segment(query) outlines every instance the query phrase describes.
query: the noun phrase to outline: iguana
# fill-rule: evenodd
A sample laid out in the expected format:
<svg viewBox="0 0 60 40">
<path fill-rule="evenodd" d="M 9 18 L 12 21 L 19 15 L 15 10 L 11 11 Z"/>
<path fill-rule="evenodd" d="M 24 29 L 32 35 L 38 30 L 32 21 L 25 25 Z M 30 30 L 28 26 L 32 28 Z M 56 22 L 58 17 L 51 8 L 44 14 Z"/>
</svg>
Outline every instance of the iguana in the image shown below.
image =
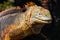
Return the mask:
<svg viewBox="0 0 60 40">
<path fill-rule="evenodd" d="M 31 6 L 24 12 L 23 13 L 17 12 L 14 16 L 6 15 L 2 17 L 0 17 L 0 28 L 1 26 L 0 35 L 0 40 L 20 40 L 29 35 L 35 34 L 39 34 L 41 30 L 42 27 L 46 24 L 51 23 L 52 18 L 51 17 L 50 12 L 46 9 L 44 9 L 44 8 L 40 6 L 34 5 L 35 6 Z M 3 28 L 2 29 L 2 27 L 3 27 Z"/>
</svg>

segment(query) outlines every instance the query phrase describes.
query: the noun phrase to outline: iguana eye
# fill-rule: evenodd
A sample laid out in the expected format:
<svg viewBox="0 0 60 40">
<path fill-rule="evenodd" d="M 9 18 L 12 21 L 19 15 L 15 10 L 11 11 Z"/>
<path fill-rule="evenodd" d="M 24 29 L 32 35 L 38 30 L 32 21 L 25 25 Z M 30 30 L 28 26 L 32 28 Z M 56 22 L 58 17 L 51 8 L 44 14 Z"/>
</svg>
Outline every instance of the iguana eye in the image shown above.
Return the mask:
<svg viewBox="0 0 60 40">
<path fill-rule="evenodd" d="M 47 15 L 44 16 L 47 17 Z"/>
<path fill-rule="evenodd" d="M 41 13 L 38 14 L 41 15 Z"/>
</svg>

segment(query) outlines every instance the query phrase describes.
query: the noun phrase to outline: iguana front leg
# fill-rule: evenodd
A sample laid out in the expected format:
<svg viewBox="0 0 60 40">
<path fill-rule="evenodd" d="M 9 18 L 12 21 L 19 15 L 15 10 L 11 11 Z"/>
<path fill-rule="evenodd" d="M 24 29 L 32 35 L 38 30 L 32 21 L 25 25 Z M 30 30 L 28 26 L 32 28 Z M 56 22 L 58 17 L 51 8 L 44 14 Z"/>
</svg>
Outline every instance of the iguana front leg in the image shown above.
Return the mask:
<svg viewBox="0 0 60 40">
<path fill-rule="evenodd" d="M 27 36 L 32 34 L 33 33 L 31 29 L 29 27 L 28 28 L 26 24 L 22 25 L 22 28 L 21 26 L 20 28 L 21 25 L 17 24 L 13 24 L 11 25 L 7 28 L 9 31 L 5 33 L 1 34 L 5 37 L 1 37 L 4 39 L 2 40 L 18 40 L 22 39 Z M 5 28 L 5 30 L 6 30 L 6 29 Z"/>
<path fill-rule="evenodd" d="M 23 37 L 24 34 L 22 30 L 20 29 L 15 29 L 13 30 L 7 34 L 5 36 L 4 40 L 15 40 L 19 39 L 20 36 L 20 38 Z"/>
<path fill-rule="evenodd" d="M 32 34 L 30 29 L 24 31 L 20 29 L 15 29 L 17 30 L 14 30 L 11 32 L 5 35 L 5 36 L 4 40 L 18 40 L 22 39 L 27 36 Z"/>
</svg>

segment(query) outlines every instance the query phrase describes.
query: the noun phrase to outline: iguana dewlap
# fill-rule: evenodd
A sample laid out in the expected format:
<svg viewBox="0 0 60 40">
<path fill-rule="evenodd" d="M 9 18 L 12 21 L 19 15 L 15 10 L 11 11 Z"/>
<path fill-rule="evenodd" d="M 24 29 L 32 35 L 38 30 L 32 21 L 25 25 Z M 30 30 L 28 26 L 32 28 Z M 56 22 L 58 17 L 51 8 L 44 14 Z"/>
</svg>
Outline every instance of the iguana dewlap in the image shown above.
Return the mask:
<svg viewBox="0 0 60 40">
<path fill-rule="evenodd" d="M 26 12 L 22 13 L 18 13 L 14 16 L 11 16 L 7 15 L 0 18 L 0 25 L 1 23 L 0 27 L 3 27 L 1 31 L 0 29 L 0 34 L 1 32 L 0 37 L 1 35 L 0 39 L 3 40 L 18 40 L 23 38 L 29 35 L 34 34 L 39 34 L 41 30 L 42 27 L 46 24 L 51 23 L 52 18 L 51 17 L 50 12 L 46 9 L 43 8 L 39 6 L 34 5 L 36 6 L 32 6 L 27 9 Z M 4 27 L 5 27 L 5 28 L 4 29 Z"/>
</svg>

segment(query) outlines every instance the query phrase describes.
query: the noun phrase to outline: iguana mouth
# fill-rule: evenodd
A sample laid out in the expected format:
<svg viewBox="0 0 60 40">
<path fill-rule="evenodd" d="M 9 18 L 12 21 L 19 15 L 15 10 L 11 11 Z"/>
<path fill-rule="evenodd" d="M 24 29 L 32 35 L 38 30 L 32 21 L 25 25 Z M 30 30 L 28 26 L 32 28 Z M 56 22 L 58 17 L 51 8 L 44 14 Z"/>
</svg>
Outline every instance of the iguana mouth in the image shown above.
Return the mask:
<svg viewBox="0 0 60 40">
<path fill-rule="evenodd" d="M 44 23 L 51 23 L 52 19 L 47 17 L 48 18 L 44 17 L 42 17 L 38 18 L 40 17 L 35 17 L 37 22 Z"/>
<path fill-rule="evenodd" d="M 37 17 L 36 22 L 40 23 L 44 23 L 48 24 L 52 22 L 52 20 L 48 18 L 49 19 L 41 19 L 38 18 Z"/>
<path fill-rule="evenodd" d="M 38 20 L 39 23 L 47 23 L 45 24 L 51 23 L 52 20 Z"/>
<path fill-rule="evenodd" d="M 52 19 L 51 21 L 51 18 L 42 18 L 37 20 L 41 20 L 42 23 L 51 23 Z"/>
<path fill-rule="evenodd" d="M 41 20 L 45 23 L 51 23 L 51 20 Z"/>
</svg>

